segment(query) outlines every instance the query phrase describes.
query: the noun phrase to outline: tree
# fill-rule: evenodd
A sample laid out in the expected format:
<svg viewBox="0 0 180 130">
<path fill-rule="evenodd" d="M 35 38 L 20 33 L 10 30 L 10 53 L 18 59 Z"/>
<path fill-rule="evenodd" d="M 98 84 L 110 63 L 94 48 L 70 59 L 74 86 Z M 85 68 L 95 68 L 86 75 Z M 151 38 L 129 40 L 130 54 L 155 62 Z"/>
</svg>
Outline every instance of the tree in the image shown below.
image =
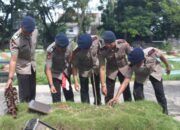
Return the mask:
<svg viewBox="0 0 180 130">
<path fill-rule="evenodd" d="M 159 5 L 161 9 L 159 17 L 159 22 L 157 22 L 154 26 L 156 27 L 155 34 L 160 37 L 164 38 L 173 37 L 179 38 L 180 34 L 180 14 L 179 16 L 180 12 L 180 1 L 176 0 L 163 0 Z"/>
<path fill-rule="evenodd" d="M 92 21 L 90 14 L 91 12 L 89 7 L 88 4 L 90 1 L 91 0 L 69 0 L 70 2 L 71 4 L 72 2 L 71 8 L 74 9 L 75 13 L 76 11 L 76 16 L 79 28 L 79 33 L 86 33 L 86 32 L 89 28 L 90 24 Z"/>
<path fill-rule="evenodd" d="M 40 37 L 38 41 L 40 44 L 41 42 L 45 49 L 53 40 L 54 42 L 54 36 L 60 31 L 64 31 L 65 33 L 66 28 L 65 23 L 61 22 L 59 21 L 61 20 L 55 20 L 53 15 L 54 13 L 56 14 L 57 13 L 56 9 L 59 8 L 63 9 L 65 6 L 63 5 L 67 3 L 67 1 L 61 0 L 23 0 L 25 1 L 19 0 L 10 0 L 10 3 L 7 4 L 7 1 L 6 3 L 1 0 L 0 1 L 0 13 L 1 11 L 3 15 L 4 16 L 0 17 L 0 28 L 3 28 L 0 32 L 1 34 L 0 38 L 0 42 L 2 46 L 7 45 L 8 42 L 13 33 L 20 27 L 20 22 L 23 16 L 24 16 L 29 12 L 34 16 L 36 20 L 36 24 L 39 31 Z"/>
<path fill-rule="evenodd" d="M 160 39 L 165 39 L 172 35 L 173 35 L 178 38 L 179 34 L 179 28 L 180 20 L 179 16 L 180 8 L 180 4 L 178 1 L 174 0 L 142 0 L 136 0 L 136 2 L 133 1 L 135 0 L 116 0 L 114 5 L 110 0 L 109 0 L 106 9 L 104 9 L 102 17 L 103 24 L 102 28 L 107 30 L 111 30 L 115 32 L 116 33 L 118 37 L 122 36 L 127 39 L 132 40 L 144 40 L 148 38 L 149 39 L 152 37 L 157 37 Z"/>
<path fill-rule="evenodd" d="M 18 26 L 16 24 L 16 20 L 20 17 L 19 16 L 18 13 L 21 11 L 26 9 L 26 5 L 25 2 L 24 2 L 20 0 L 10 0 L 9 3 L 5 2 L 2 0 L 0 0 L 0 11 L 2 14 L 2 16 L 0 16 L 0 35 L 1 33 L 0 38 L 0 48 L 3 49 L 4 49 L 4 47 L 8 42 L 10 37 L 16 28 L 14 27 Z M 16 18 L 16 19 L 15 21 L 15 16 Z"/>
<path fill-rule="evenodd" d="M 14 32 L 20 27 L 20 23 L 23 16 L 24 16 L 29 12 L 34 16 L 36 20 L 36 24 L 40 34 L 38 42 L 42 44 L 45 50 L 50 43 L 54 41 L 54 38 L 57 33 L 66 31 L 66 23 L 69 22 L 77 22 L 79 27 L 80 33 L 85 33 L 88 29 L 92 20 L 92 18 L 89 14 L 91 9 L 87 6 L 90 0 L 12 0 L 8 3 L 3 0 L 0 0 L 0 11 L 4 15 L 0 16 L 0 41 L 0 45 L 4 44 L 8 45 L 7 43 Z M 64 12 L 62 14 L 60 10 Z"/>
<path fill-rule="evenodd" d="M 65 21 L 60 21 L 61 17 L 56 8 L 64 10 L 67 8 L 64 8 L 67 3 L 67 1 L 61 0 L 37 0 L 33 0 L 29 5 L 29 6 L 28 10 L 35 13 L 36 18 L 39 29 L 40 36 L 41 42 L 39 42 L 43 45 L 44 49 L 46 49 L 48 45 L 52 43 L 54 40 L 55 35 L 60 32 L 64 32 L 65 34 L 66 28 Z M 57 17 L 57 20 L 54 18 Z"/>
<path fill-rule="evenodd" d="M 117 2 L 115 1 L 108 0 L 107 5 L 106 9 L 105 9 L 103 14 L 102 15 L 102 20 L 104 24 L 103 23 L 103 28 L 109 30 L 115 30 L 115 26 L 114 25 L 118 24 L 116 20 L 114 19 L 116 19 L 115 16 L 114 12 L 116 7 L 118 6 L 116 6 Z M 102 1 L 101 1 L 102 3 L 104 2 Z"/>
</svg>

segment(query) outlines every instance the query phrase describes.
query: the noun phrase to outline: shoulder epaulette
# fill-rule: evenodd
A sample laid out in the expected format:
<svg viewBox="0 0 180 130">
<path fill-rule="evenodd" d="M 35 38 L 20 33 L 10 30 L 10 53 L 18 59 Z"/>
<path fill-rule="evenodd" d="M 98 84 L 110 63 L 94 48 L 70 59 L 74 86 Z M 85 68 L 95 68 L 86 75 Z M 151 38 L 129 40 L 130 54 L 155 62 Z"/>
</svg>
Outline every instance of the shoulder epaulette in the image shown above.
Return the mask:
<svg viewBox="0 0 180 130">
<path fill-rule="evenodd" d="M 148 56 L 151 56 L 155 51 L 156 50 L 152 48 L 148 53 Z"/>
<path fill-rule="evenodd" d="M 73 50 L 72 55 L 72 59 L 74 59 L 76 55 L 80 50 L 81 49 L 77 47 L 77 48 Z"/>
<path fill-rule="evenodd" d="M 105 43 L 103 39 L 99 39 L 99 49 L 101 50 L 105 49 Z"/>
<path fill-rule="evenodd" d="M 14 34 L 12 38 L 13 42 L 14 41 L 18 38 L 19 38 L 21 33 L 19 32 L 18 32 Z"/>
<path fill-rule="evenodd" d="M 52 44 L 48 46 L 47 51 L 47 52 L 51 52 L 50 53 L 54 51 L 55 47 L 55 42 L 52 43 Z"/>
<path fill-rule="evenodd" d="M 77 47 L 77 48 L 73 50 L 73 55 L 77 54 L 80 50 L 81 49 Z"/>
</svg>

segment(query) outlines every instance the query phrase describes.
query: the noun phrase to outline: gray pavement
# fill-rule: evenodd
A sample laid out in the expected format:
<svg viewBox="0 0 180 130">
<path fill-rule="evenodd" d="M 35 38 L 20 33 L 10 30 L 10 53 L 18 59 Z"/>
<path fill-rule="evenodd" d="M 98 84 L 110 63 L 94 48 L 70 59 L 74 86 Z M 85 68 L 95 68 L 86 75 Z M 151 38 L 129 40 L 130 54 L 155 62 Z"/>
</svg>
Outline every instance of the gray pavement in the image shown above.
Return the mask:
<svg viewBox="0 0 180 130">
<path fill-rule="evenodd" d="M 180 121 L 180 81 L 164 81 L 164 87 L 165 93 L 167 100 L 168 104 L 169 114 L 175 118 L 176 119 Z M 38 85 L 37 88 L 37 93 L 36 100 L 47 104 L 51 104 L 52 102 L 52 101 L 49 88 L 48 85 Z M 145 96 L 146 100 L 151 100 L 156 102 L 156 98 L 155 97 L 153 88 L 150 82 L 147 82 L 147 83 L 144 88 Z M 4 84 L 0 84 L 0 115 L 3 115 L 6 109 L 4 101 L 4 95 L 3 97 L 4 89 Z M 77 92 L 73 90 L 74 92 L 75 98 L 75 102 L 80 102 L 80 97 L 79 92 Z M 90 101 L 92 105 L 93 103 L 93 96 L 91 87 L 91 85 L 89 90 L 90 92 Z M 117 81 L 115 92 L 116 92 L 120 84 Z M 62 93 L 62 101 L 65 101 L 64 96 Z M 133 82 L 131 82 L 131 93 L 132 91 Z M 102 102 L 104 105 L 104 98 L 102 95 Z M 122 96 L 121 96 L 120 100 L 123 101 Z"/>
</svg>

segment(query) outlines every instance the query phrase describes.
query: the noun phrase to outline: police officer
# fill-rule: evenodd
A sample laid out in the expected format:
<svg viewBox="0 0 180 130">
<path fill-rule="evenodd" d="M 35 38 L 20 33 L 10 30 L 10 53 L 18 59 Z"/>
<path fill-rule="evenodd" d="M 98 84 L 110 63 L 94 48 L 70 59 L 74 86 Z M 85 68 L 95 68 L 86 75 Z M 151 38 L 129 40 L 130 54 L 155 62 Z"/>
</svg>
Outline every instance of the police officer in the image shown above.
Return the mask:
<svg viewBox="0 0 180 130">
<path fill-rule="evenodd" d="M 62 79 L 63 75 L 65 75 L 69 82 L 69 86 L 66 87 L 68 88 L 63 88 L 63 92 L 67 101 L 74 101 L 74 96 L 71 85 L 70 76 L 71 72 L 70 68 L 71 64 L 70 62 L 72 54 L 72 51 L 71 46 L 67 37 L 64 33 L 60 32 L 62 33 L 57 34 L 55 38 L 55 42 L 54 42 L 48 46 L 47 51 L 46 61 L 45 70 L 46 74 L 49 84 L 52 97 L 53 103 L 57 102 L 61 102 L 61 93 Z"/>
<path fill-rule="evenodd" d="M 168 114 L 167 103 L 164 92 L 162 80 L 162 69 L 160 63 L 157 59 L 158 57 L 165 65 L 167 74 L 170 74 L 170 67 L 166 59 L 160 50 L 156 48 L 148 48 L 143 51 L 141 48 L 136 48 L 129 54 L 128 59 L 130 62 L 130 64 L 128 68 L 127 66 L 126 73 L 126 77 L 123 82 L 123 83 L 119 88 L 119 89 L 115 97 L 111 100 L 110 99 L 109 105 L 113 105 L 112 104 L 117 102 L 119 97 L 124 90 L 127 86 L 127 85 L 130 81 L 131 75 L 132 77 L 133 72 L 135 73 L 134 92 L 133 91 L 135 100 L 142 100 L 144 99 L 143 86 L 147 79 L 149 79 L 151 82 L 153 86 L 155 93 L 156 98 L 158 102 L 162 107 L 163 109 L 163 113 Z"/>
<path fill-rule="evenodd" d="M 105 31 L 102 36 L 102 37 L 104 41 L 104 47 L 103 44 L 99 52 L 100 70 L 100 79 L 101 83 L 102 91 L 105 95 L 105 102 L 107 103 L 114 95 L 114 90 L 116 78 L 117 76 L 119 80 L 122 83 L 124 79 L 125 69 L 124 69 L 128 64 L 126 57 L 126 56 L 131 50 L 131 48 L 128 43 L 124 40 L 116 40 L 116 38 L 115 34 L 111 31 Z M 124 100 L 127 101 L 131 101 L 131 94 L 129 84 L 128 85 L 126 89 L 123 94 Z M 105 81 L 105 69 L 106 71 L 106 84 Z M 105 68 L 106 65 L 106 70 Z"/>
<path fill-rule="evenodd" d="M 14 73 L 16 68 L 17 77 L 18 81 L 19 93 L 19 98 L 20 102 L 28 102 L 33 99 L 35 99 L 36 93 L 36 71 L 35 56 L 35 52 L 37 37 L 37 31 L 33 31 L 35 30 L 35 21 L 32 17 L 28 16 L 25 16 L 22 20 L 21 24 L 21 28 L 14 34 L 10 41 L 10 45 L 11 57 L 9 71 L 9 77 L 6 86 L 6 88 L 10 87 L 12 84 Z"/>
<path fill-rule="evenodd" d="M 80 84 L 80 89 L 81 101 L 84 103 L 90 103 L 89 94 L 89 78 L 91 79 L 91 83 L 93 87 L 94 100 L 94 104 L 99 105 L 101 104 L 100 86 L 99 73 L 99 62 L 98 57 L 97 55 L 99 42 L 98 39 L 93 40 L 89 34 L 83 34 L 79 36 L 77 43 L 78 44 L 78 48 L 74 50 L 72 63 L 73 65 L 73 75 L 75 83 L 75 88 L 78 92 L 79 90 L 79 84 L 77 78 L 77 70 L 79 74 Z"/>
</svg>

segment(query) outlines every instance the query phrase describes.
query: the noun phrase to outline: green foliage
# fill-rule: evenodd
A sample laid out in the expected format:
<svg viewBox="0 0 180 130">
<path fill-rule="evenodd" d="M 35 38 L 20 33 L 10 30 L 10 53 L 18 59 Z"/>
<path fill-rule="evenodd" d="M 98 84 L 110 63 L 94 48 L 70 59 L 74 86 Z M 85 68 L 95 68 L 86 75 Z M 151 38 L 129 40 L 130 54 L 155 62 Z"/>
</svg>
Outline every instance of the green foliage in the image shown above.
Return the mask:
<svg viewBox="0 0 180 130">
<path fill-rule="evenodd" d="M 178 1 L 174 0 L 168 1 L 170 0 L 151 1 L 153 0 L 136 0 L 136 3 L 132 0 L 125 1 L 123 0 L 117 0 L 113 1 L 108 1 L 108 2 L 107 6 L 102 15 L 102 20 L 103 24 L 102 28 L 106 30 L 111 30 L 115 32 L 116 32 L 117 36 L 120 37 L 120 35 L 126 39 L 131 40 L 135 40 L 133 39 L 140 40 L 147 39 L 149 36 L 149 39 L 153 37 L 155 39 L 165 39 L 172 36 L 177 37 L 179 37 L 180 33 L 180 4 Z"/>
<path fill-rule="evenodd" d="M 48 84 L 48 81 L 46 77 L 44 69 L 45 65 L 45 52 L 39 52 L 37 53 L 36 54 L 36 62 L 37 66 L 36 75 L 36 80 L 37 84 Z"/>
<path fill-rule="evenodd" d="M 171 51 L 173 48 L 172 44 L 168 42 L 164 42 L 166 43 L 153 44 L 153 46 L 162 50 L 167 51 Z"/>
<path fill-rule="evenodd" d="M 86 33 L 86 32 L 89 28 L 90 24 L 94 18 L 91 16 L 90 15 L 90 11 L 88 5 L 88 3 L 91 1 L 89 0 L 69 0 L 70 4 L 71 2 L 72 4 L 71 8 L 75 10 L 76 10 L 76 14 L 77 22 L 79 27 L 79 31 L 80 35 L 82 33 Z"/>
<path fill-rule="evenodd" d="M 48 45 L 54 41 L 54 38 L 56 34 L 60 32 L 64 32 L 65 33 L 67 28 L 66 23 L 69 22 L 74 22 L 78 23 L 79 28 L 80 32 L 85 33 L 89 28 L 90 24 L 94 18 L 94 17 L 89 15 L 90 11 L 88 4 L 90 0 L 41 0 L 21 1 L 17 0 L 9 2 L 5 2 L 1 0 L 0 1 L 0 12 L 2 12 L 0 18 L 0 49 L 4 48 L 2 49 L 9 47 L 7 46 L 6 46 L 13 33 L 20 27 L 20 23 L 23 16 L 27 15 L 32 15 L 36 20 L 36 25 L 39 31 L 39 37 L 38 42 L 42 45 L 44 49 L 46 49 Z M 60 14 L 59 10 L 63 10 L 65 14 Z"/>
<path fill-rule="evenodd" d="M 26 121 L 33 118 L 39 118 L 43 121 L 54 127 L 58 130 L 93 130 L 118 130 L 122 129 L 129 130 L 163 130 L 170 130 L 168 129 L 178 130 L 180 127 L 180 123 L 174 120 L 170 117 L 163 114 L 162 113 L 159 105 L 152 102 L 145 101 L 141 102 L 123 103 L 116 105 L 112 108 L 103 105 L 97 107 L 86 104 L 72 103 L 62 103 L 53 105 L 53 112 L 46 116 L 42 116 L 34 114 L 27 113 L 27 104 L 21 104 L 18 106 L 19 110 L 18 114 L 17 119 L 13 119 L 9 116 L 0 117 L 0 128 L 3 130 L 18 130 L 22 129 L 25 125 Z"/>
<path fill-rule="evenodd" d="M 167 0 L 163 0 L 160 4 L 160 6 L 162 10 L 162 12 L 161 13 L 164 19 L 163 28 L 164 29 L 162 33 L 165 32 L 164 36 L 165 35 L 169 35 L 168 36 L 174 35 L 175 37 L 179 37 L 180 31 L 180 4 L 179 0 L 173 0 L 171 1 Z"/>
<path fill-rule="evenodd" d="M 166 42 L 165 44 L 164 42 L 162 49 L 166 50 L 167 51 L 171 51 L 173 48 L 172 44 L 168 42 Z"/>
</svg>

